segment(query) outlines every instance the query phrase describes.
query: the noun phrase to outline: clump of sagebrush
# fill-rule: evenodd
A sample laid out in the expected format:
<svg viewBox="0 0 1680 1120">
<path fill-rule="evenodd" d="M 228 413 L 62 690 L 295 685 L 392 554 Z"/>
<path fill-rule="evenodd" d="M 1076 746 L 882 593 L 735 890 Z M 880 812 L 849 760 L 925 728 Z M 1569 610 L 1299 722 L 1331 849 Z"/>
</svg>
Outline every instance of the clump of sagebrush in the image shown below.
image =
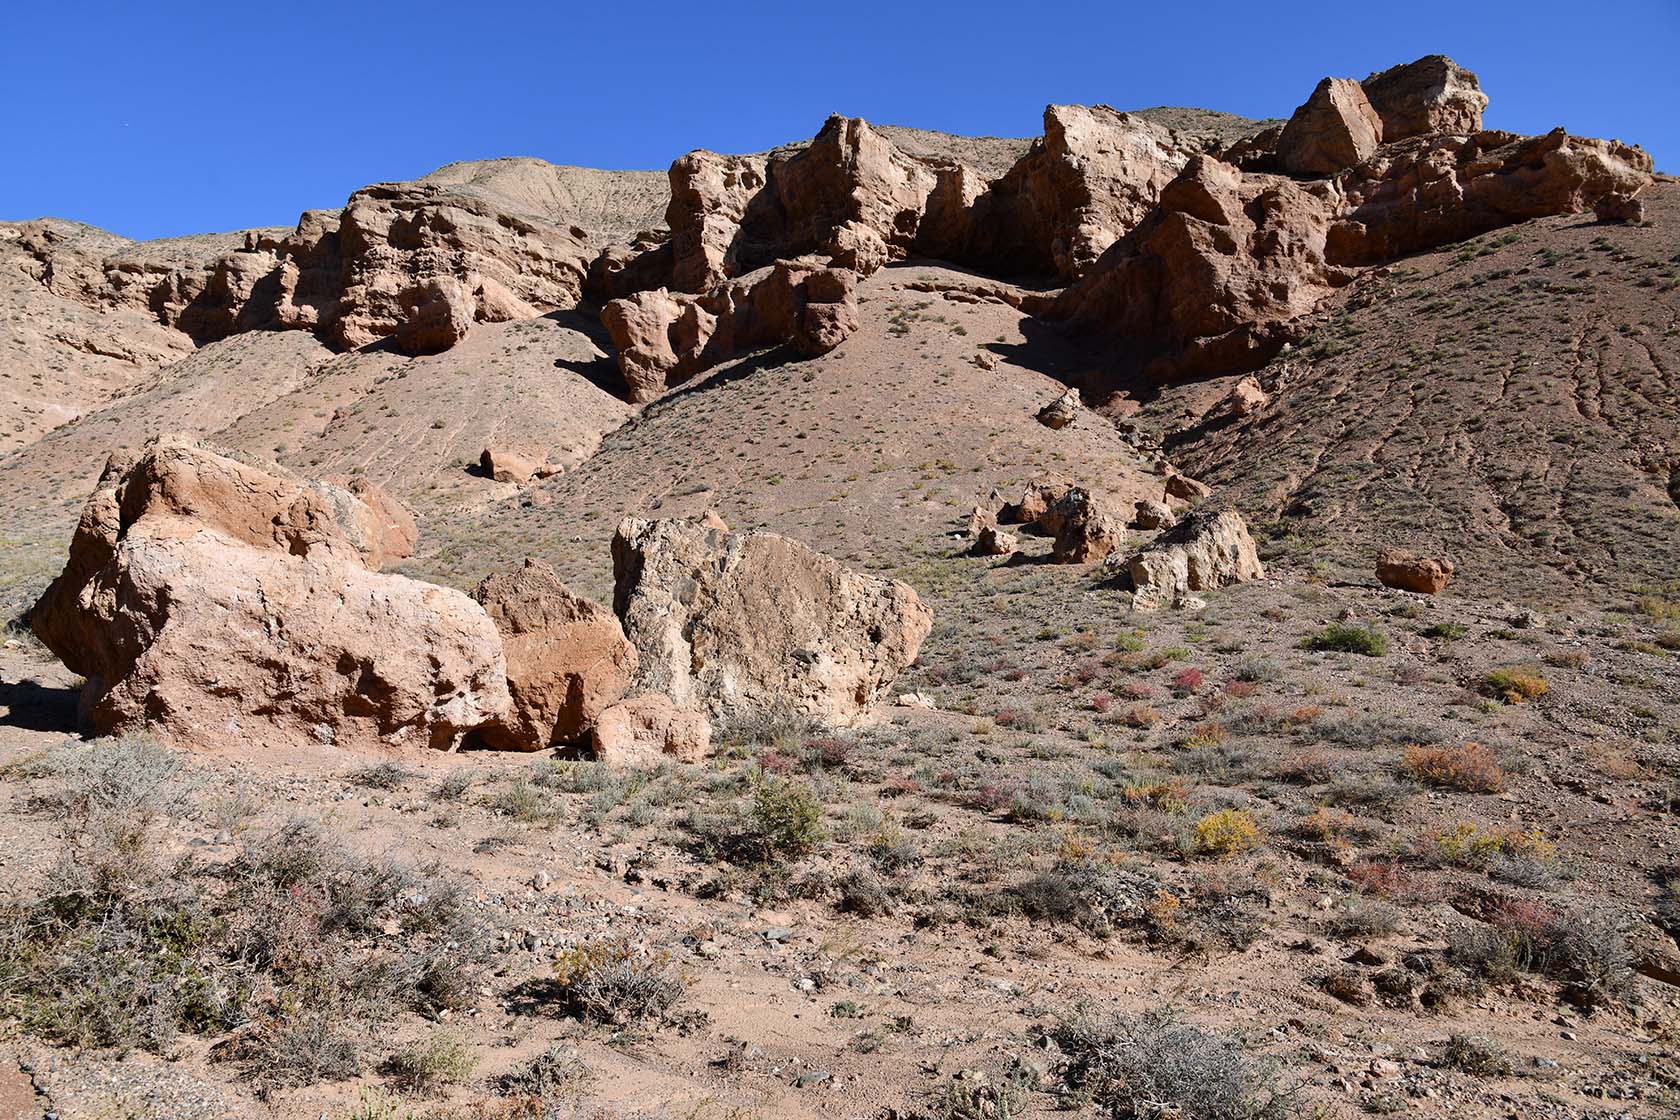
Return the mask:
<svg viewBox="0 0 1680 1120">
<path fill-rule="evenodd" d="M 476 1052 L 462 1036 L 454 1032 L 441 1032 L 401 1048 L 386 1061 L 384 1071 L 399 1089 L 408 1093 L 429 1096 L 438 1095 L 451 1086 L 464 1083 L 476 1067 L 478 1060 Z"/>
<path fill-rule="evenodd" d="M 1470 924 L 1449 933 L 1449 958 L 1475 979 L 1499 983 L 1509 982 L 1522 972 L 1545 975 L 1558 983 L 1561 997 L 1589 1010 L 1627 998 L 1634 984 L 1633 962 L 1624 928 L 1615 921 L 1598 915 L 1560 910 L 1544 903 L 1511 900 L 1496 908 L 1487 924 Z"/>
<path fill-rule="evenodd" d="M 219 950 L 220 917 L 188 883 L 194 868 L 166 854 L 157 822 L 181 810 L 189 783 L 177 758 L 145 737 L 128 737 L 55 751 L 35 773 L 57 783 L 34 801 L 62 819 L 63 848 L 36 896 L 8 898 L 0 911 L 0 1007 L 31 1033 L 72 1046 L 169 1051 L 182 1030 L 220 1030 L 239 1020 L 250 997 L 251 976 Z"/>
<path fill-rule="evenodd" d="M 388 792 L 400 789 L 418 777 L 414 772 L 394 762 L 386 761 L 356 771 L 347 776 L 351 783 L 365 788 Z"/>
<path fill-rule="evenodd" d="M 576 1094 L 590 1076 L 589 1068 L 575 1051 L 551 1045 L 547 1050 L 496 1079 L 493 1084 L 497 1094 L 531 1102 L 539 1107 L 552 1105 L 562 1098 Z"/>
<path fill-rule="evenodd" d="M 1065 1074 L 1069 1095 L 1118 1120 L 1159 1120 L 1168 1116 L 1184 1120 L 1280 1120 L 1297 1115 L 1293 1091 L 1278 1085 L 1279 1063 L 1251 1056 L 1239 1038 L 1183 1023 L 1164 1010 L 1137 1017 L 1121 1015 L 1105 1021 L 1075 1020 L 1058 1025 L 1050 1034 L 1069 1060 Z"/>
<path fill-rule="evenodd" d="M 345 850 L 313 824 L 290 824 L 268 835 L 249 836 L 231 864 L 215 868 L 172 853 L 170 838 L 193 828 L 192 782 L 175 757 L 147 740 L 92 743 L 44 769 L 43 777 L 59 779 L 38 801 L 63 815 L 64 851 L 36 893 L 10 898 L 0 909 L 0 1010 L 41 1038 L 86 1048 L 142 1049 L 167 1055 L 181 1034 L 215 1035 L 242 1026 L 228 1054 L 264 1083 L 299 1083 L 356 1073 L 366 1031 L 404 1008 L 429 1011 L 466 1006 L 477 987 L 476 970 L 487 947 L 460 889 L 436 871 L 363 858 Z"/>
<path fill-rule="evenodd" d="M 737 815 L 720 819 L 696 819 L 692 826 L 696 832 L 700 849 L 709 856 L 721 857 L 736 863 L 768 869 L 801 859 L 812 852 L 826 836 L 823 806 L 807 784 L 759 772 L 754 780 L 750 803 Z"/>
</svg>

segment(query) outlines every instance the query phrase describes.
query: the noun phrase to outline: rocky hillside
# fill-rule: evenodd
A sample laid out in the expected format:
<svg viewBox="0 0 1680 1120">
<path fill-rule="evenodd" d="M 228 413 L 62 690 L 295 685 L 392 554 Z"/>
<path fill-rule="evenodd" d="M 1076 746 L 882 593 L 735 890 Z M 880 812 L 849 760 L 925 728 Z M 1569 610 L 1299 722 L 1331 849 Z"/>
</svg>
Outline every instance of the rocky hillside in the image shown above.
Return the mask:
<svg viewBox="0 0 1680 1120">
<path fill-rule="evenodd" d="M 0 225 L 0 602 L 12 624 L 1 652 L 0 1115 L 486 1120 L 645 1115 L 978 1117 L 1670 1117 L 1679 1101 L 1680 870 L 1675 869 L 1680 511 L 1680 187 L 1623 141 L 1485 130 L 1477 75 L 1433 55 L 1359 79 L 1326 77 L 1280 122 L 1188 109 L 1047 105 L 1037 138 L 959 137 L 837 115 L 770 152 L 681 154 L 665 173 L 598 171 L 515 158 L 452 164 L 413 182 L 373 184 L 291 227 L 137 243 L 56 218 Z"/>
</svg>

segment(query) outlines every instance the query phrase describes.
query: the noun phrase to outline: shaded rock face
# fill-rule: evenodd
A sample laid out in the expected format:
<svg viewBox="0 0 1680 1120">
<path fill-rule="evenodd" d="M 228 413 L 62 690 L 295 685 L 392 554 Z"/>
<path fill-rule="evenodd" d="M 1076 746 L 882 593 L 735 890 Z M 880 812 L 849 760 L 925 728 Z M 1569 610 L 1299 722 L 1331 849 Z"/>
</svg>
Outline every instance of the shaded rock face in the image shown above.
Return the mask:
<svg viewBox="0 0 1680 1120">
<path fill-rule="evenodd" d="M 1048 315 L 1115 338 L 1126 360 L 1154 377 L 1174 378 L 1257 369 L 1301 333 L 1300 320 L 1357 273 L 1353 270 L 1546 215 L 1586 211 L 1607 195 L 1632 195 L 1652 180 L 1649 155 L 1616 142 L 1579 139 L 1560 132 L 1528 139 L 1496 132 L 1411 139 L 1381 148 L 1371 158 L 1334 178 L 1305 183 L 1240 169 L 1209 157 L 1196 157 L 1163 193 L 1158 208 L 1045 310 Z"/>
<path fill-rule="evenodd" d="M 1420 135 L 1476 133 L 1482 130 L 1482 118 L 1489 99 L 1481 90 L 1477 76 L 1444 55 L 1432 55 L 1370 75 L 1361 84 L 1364 94 L 1381 119 L 1384 142 L 1392 142 Z"/>
<path fill-rule="evenodd" d="M 606 709 L 594 725 L 591 740 L 596 759 L 610 766 L 632 768 L 652 768 L 667 760 L 692 763 L 702 761 L 709 755 L 712 732 L 710 721 L 700 712 L 678 706 L 661 694 L 646 694 L 623 701 Z"/>
<path fill-rule="evenodd" d="M 483 607 L 501 638 L 512 705 L 510 718 L 481 732 L 487 746 L 531 750 L 584 740 L 602 712 L 623 697 L 636 673 L 637 657 L 613 612 L 569 591 L 547 564 L 527 558 L 522 569 L 489 577 L 477 589 L 473 598 Z"/>
<path fill-rule="evenodd" d="M 1308 313 L 1354 274 L 1328 265 L 1324 251 L 1336 189 L 1328 182 L 1300 183 L 1274 176 L 1249 176 L 1213 157 L 1197 156 L 1163 193 L 1159 206 L 1143 224 L 1111 247 L 1084 278 L 1067 289 L 1047 313 L 1114 336 L 1149 373 L 1168 378 L 1207 372 L 1258 368 L 1292 337 L 1289 322 Z"/>
<path fill-rule="evenodd" d="M 1278 138 L 1277 153 L 1285 169 L 1292 174 L 1328 176 L 1371 157 L 1383 139 L 1383 122 L 1357 81 L 1339 78 L 1324 78 L 1307 101 L 1295 110 Z"/>
<path fill-rule="evenodd" d="M 1025 487 L 1019 500 L 1002 506 L 997 515 L 999 523 L 1021 524 L 1038 527 L 1050 510 L 1073 488 L 1070 483 L 1054 480 L 1038 480 Z"/>
<path fill-rule="evenodd" d="M 715 364 L 754 350 L 791 342 L 802 355 L 815 356 L 833 349 L 857 328 L 856 273 L 822 264 L 821 258 L 809 257 L 783 262 L 720 285 L 698 297 L 661 288 L 610 301 L 602 311 L 602 319 L 612 338 L 632 402 L 647 402 Z"/>
<path fill-rule="evenodd" d="M 668 695 L 677 705 L 730 714 L 793 709 L 834 725 L 852 723 L 885 694 L 898 673 L 913 661 L 932 624 L 932 615 L 906 583 L 859 574 L 795 541 L 771 534 L 730 532 L 693 521 L 625 519 L 614 537 L 615 609 L 639 655 L 638 687 Z"/>
<path fill-rule="evenodd" d="M 194 745 L 244 748 L 278 735 L 283 741 L 366 747 L 403 744 L 450 748 L 470 729 L 507 714 L 509 702 L 500 642 L 484 611 L 460 592 L 370 570 L 318 491 L 280 474 L 270 474 L 186 444 L 166 442 L 137 456 L 113 456 L 78 525 L 65 570 L 35 605 L 30 622 L 46 646 L 86 679 L 80 708 L 84 728 L 98 735 L 147 726 Z"/>
<path fill-rule="evenodd" d="M 1140 609 L 1187 605 L 1193 592 L 1210 590 L 1265 576 L 1244 519 L 1233 510 L 1192 513 L 1129 560 L 1128 569 L 1133 587 L 1133 606 Z"/>
<path fill-rule="evenodd" d="M 1454 564 L 1443 558 L 1417 556 L 1406 550 L 1390 549 L 1379 555 L 1376 566 L 1378 580 L 1388 587 L 1428 594 L 1439 594 L 1450 581 L 1454 572 Z"/>
</svg>

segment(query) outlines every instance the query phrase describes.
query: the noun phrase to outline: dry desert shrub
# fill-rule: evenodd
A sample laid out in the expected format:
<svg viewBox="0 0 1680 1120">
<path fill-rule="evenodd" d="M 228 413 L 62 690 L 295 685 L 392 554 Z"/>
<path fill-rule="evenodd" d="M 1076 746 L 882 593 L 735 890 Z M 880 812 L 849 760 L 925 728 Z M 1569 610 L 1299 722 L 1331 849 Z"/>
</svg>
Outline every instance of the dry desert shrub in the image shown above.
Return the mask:
<svg viewBox="0 0 1680 1120">
<path fill-rule="evenodd" d="M 1615 920 L 1581 911 L 1564 911 L 1545 903 L 1509 899 L 1494 909 L 1487 922 L 1458 928 L 1449 938 L 1449 958 L 1476 979 L 1505 984 L 1524 972 L 1541 974 L 1558 982 L 1562 997 L 1585 1008 L 1600 1007 L 1627 996 L 1632 987 L 1634 974 L 1625 931 Z"/>
<path fill-rule="evenodd" d="M 1508 704 L 1517 704 L 1545 695 L 1549 690 L 1549 683 L 1538 666 L 1528 665 L 1518 665 L 1497 668 L 1489 671 L 1481 678 L 1480 689 L 1484 694 Z"/>
<path fill-rule="evenodd" d="M 474 1049 L 460 1033 L 445 1030 L 401 1048 L 386 1061 L 383 1070 L 401 1092 L 423 1096 L 438 1096 L 451 1087 L 465 1082 L 477 1066 L 478 1058 Z"/>
<path fill-rule="evenodd" d="M 1278 1085 L 1279 1065 L 1274 1061 L 1252 1057 L 1240 1039 L 1181 1022 L 1165 1011 L 1137 1017 L 1120 1015 L 1106 1021 L 1075 1020 L 1058 1025 L 1050 1035 L 1069 1059 L 1065 1076 L 1070 1097 L 1088 1103 L 1101 1114 L 1121 1120 L 1281 1120 L 1296 1115 L 1293 1090 Z"/>
<path fill-rule="evenodd" d="M 176 758 L 144 739 L 125 739 L 75 747 L 49 768 L 58 781 L 47 799 L 63 813 L 65 850 L 37 895 L 7 899 L 0 934 L 0 1003 L 27 1031 L 57 1042 L 92 1048 L 141 1049 L 168 1055 L 181 1034 L 218 1035 L 239 1024 L 243 1028 L 221 1052 L 263 1084 L 291 1084 L 348 1076 L 359 1070 L 368 1030 L 405 1009 L 430 1011 L 467 1005 L 486 943 L 459 887 L 435 871 L 353 855 L 313 825 L 297 823 L 243 839 L 235 859 L 220 867 L 171 856 L 168 837 L 186 826 L 192 782 Z"/>
<path fill-rule="evenodd" d="M 1384 656 L 1389 650 L 1389 639 L 1386 633 L 1374 626 L 1368 626 L 1355 623 L 1336 622 L 1302 640 L 1303 648 L 1321 652 L 1342 652 L 1374 657 Z"/>
<path fill-rule="evenodd" d="M 1469 792 L 1494 793 L 1504 788 L 1506 774 L 1497 756 L 1490 748 L 1474 742 L 1468 742 L 1458 747 L 1442 747 L 1414 744 L 1405 748 L 1403 766 L 1410 775 L 1427 784 Z"/>
<path fill-rule="evenodd" d="M 687 987 L 670 961 L 669 955 L 659 951 L 640 949 L 624 938 L 607 938 L 586 943 L 561 953 L 556 960 L 554 977 L 557 997 L 566 1010 L 585 1020 L 621 1025 L 663 1017 L 684 995 Z"/>
</svg>

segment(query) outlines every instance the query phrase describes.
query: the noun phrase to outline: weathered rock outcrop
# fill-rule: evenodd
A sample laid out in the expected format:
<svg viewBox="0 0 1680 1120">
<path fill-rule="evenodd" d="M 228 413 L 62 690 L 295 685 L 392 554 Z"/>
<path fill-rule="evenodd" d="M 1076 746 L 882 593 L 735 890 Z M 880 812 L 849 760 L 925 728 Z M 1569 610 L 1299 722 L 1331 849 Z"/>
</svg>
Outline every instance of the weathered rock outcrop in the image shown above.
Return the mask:
<svg viewBox="0 0 1680 1120">
<path fill-rule="evenodd" d="M 674 162 L 670 170 L 671 198 L 665 217 L 671 233 L 665 242 L 646 242 L 639 252 L 617 257 L 591 277 L 591 291 L 604 301 L 659 287 L 696 296 L 783 260 L 814 255 L 825 264 L 867 275 L 908 253 L 937 180 L 933 166 L 903 152 L 863 120 L 832 115 L 808 145 L 767 156 L 728 156 L 706 151 L 693 151 Z"/>
<path fill-rule="evenodd" d="M 418 527 L 411 511 L 400 501 L 383 488 L 361 476 L 329 476 L 313 486 L 332 504 L 335 520 L 369 567 L 375 570 L 411 557 L 418 540 Z"/>
<path fill-rule="evenodd" d="M 1243 517 L 1231 510 L 1192 513 L 1129 560 L 1128 569 L 1133 589 L 1133 606 L 1142 609 L 1189 605 L 1193 592 L 1210 590 L 1265 576 Z"/>
<path fill-rule="evenodd" d="M 1110 244 L 1137 225 L 1155 204 L 1160 192 L 1195 154 L 1207 150 L 1209 141 L 1105 106 L 1050 105 L 1044 112 L 1044 135 L 1011 170 L 991 184 L 980 184 L 972 171 L 957 164 L 942 168 L 916 248 L 921 253 L 977 265 L 1005 275 L 1044 274 L 1071 279 L 1082 273 Z"/>
<path fill-rule="evenodd" d="M 1447 559 L 1435 557 L 1419 557 L 1404 549 L 1390 549 L 1381 553 L 1377 558 L 1376 573 L 1379 581 L 1388 587 L 1428 594 L 1438 594 L 1451 581 L 1455 566 Z"/>
<path fill-rule="evenodd" d="M 468 731 L 507 714 L 509 705 L 500 640 L 484 611 L 460 592 L 370 570 L 318 490 L 282 474 L 262 471 L 181 442 L 165 441 L 141 454 L 113 456 L 77 527 L 66 568 L 33 609 L 30 622 L 46 646 L 83 677 L 81 722 L 93 734 L 148 726 L 195 746 L 259 747 L 269 738 L 360 747 L 403 744 L 450 748 Z"/>
<path fill-rule="evenodd" d="M 719 713 L 761 712 L 789 708 L 837 725 L 853 722 L 886 693 L 897 674 L 913 661 L 932 624 L 931 613 L 906 583 L 859 574 L 795 541 L 771 534 L 729 532 L 692 521 L 625 519 L 613 540 L 615 609 L 640 657 L 639 686 L 669 696 L 679 707 L 700 706 Z"/>
<path fill-rule="evenodd" d="M 1368 77 L 1360 84 L 1366 97 L 1381 119 L 1384 142 L 1393 142 L 1419 135 L 1468 134 L 1481 131 L 1483 114 L 1489 99 L 1481 90 L 1477 76 L 1444 55 L 1430 55 L 1410 63 L 1395 66 Z"/>
<path fill-rule="evenodd" d="M 1325 261 L 1325 241 L 1335 204 L 1336 188 L 1328 181 L 1301 183 L 1274 176 L 1246 176 L 1232 165 L 1198 155 L 1163 193 L 1158 208 L 1135 230 L 1113 246 L 1082 280 L 1069 287 L 1048 312 L 1121 339 L 1129 357 L 1160 377 L 1258 368 L 1295 334 L 1291 322 L 1308 313 L 1354 274 Z"/>
<path fill-rule="evenodd" d="M 1359 83 L 1349 79 L 1326 78 L 1321 81 L 1307 101 L 1297 108 L 1284 127 L 1277 142 L 1277 153 L 1288 173 L 1304 175 L 1330 175 L 1359 163 L 1371 156 L 1383 140 L 1382 120 L 1371 105 Z"/>
<path fill-rule="evenodd" d="M 833 349 L 857 327 L 856 274 L 847 269 L 828 267 L 817 257 L 785 261 L 720 285 L 697 297 L 661 288 L 610 301 L 602 311 L 602 319 L 612 337 L 632 402 L 645 402 L 718 363 L 752 351 L 791 342 L 802 355 L 815 356 Z"/>
<path fill-rule="evenodd" d="M 335 346 L 357 348 L 391 335 L 396 346 L 411 354 L 432 353 L 453 346 L 473 324 L 529 317 L 577 304 L 592 251 L 581 229 L 511 212 L 451 186 L 421 181 L 370 186 L 353 194 L 342 212 L 305 211 L 294 230 L 282 236 L 252 232 L 241 250 L 207 260 L 183 260 L 149 256 L 142 246 L 101 258 L 56 248 L 44 223 L 35 250 L 52 263 L 48 284 L 91 304 L 120 304 L 143 308 L 202 344 L 247 330 L 301 329 L 313 331 Z"/>
<path fill-rule="evenodd" d="M 1266 174 L 1248 174 L 1210 157 L 1196 157 L 1164 192 L 1155 213 L 1109 249 L 1093 268 L 1045 311 L 1122 342 L 1125 358 L 1156 377 L 1169 378 L 1255 370 L 1301 333 L 1301 319 L 1364 267 L 1545 215 L 1586 211 L 1608 195 L 1631 196 L 1652 179 L 1649 155 L 1616 142 L 1575 138 L 1560 131 L 1529 139 L 1498 132 L 1410 139 L 1380 148 L 1371 158 L 1333 178 L 1303 183 Z"/>
<path fill-rule="evenodd" d="M 1048 479 L 1040 479 L 1029 484 L 1023 489 L 1022 496 L 1018 501 L 1004 504 L 997 513 L 997 520 L 1001 523 L 1022 524 L 1037 527 L 1053 506 L 1071 490 L 1071 484 L 1063 481 Z"/>
<path fill-rule="evenodd" d="M 1496 131 L 1412 139 L 1384 147 L 1375 157 L 1341 176 L 1337 212 L 1326 239 L 1326 257 L 1334 265 L 1370 265 L 1475 236 L 1509 225 L 1552 215 L 1588 212 L 1606 195 L 1632 196 L 1652 181 L 1652 158 L 1641 149 L 1613 141 L 1575 137 L 1557 129 L 1543 136 L 1527 137 Z"/>
<path fill-rule="evenodd" d="M 496 747 L 531 750 L 584 740 L 602 713 L 625 695 L 636 673 L 636 651 L 626 638 L 616 616 L 607 608 L 571 592 L 548 565 L 528 558 L 521 569 L 492 576 L 479 585 L 473 597 L 485 610 L 501 637 L 512 709 L 509 719 L 482 732 L 485 743 Z"/>
</svg>

